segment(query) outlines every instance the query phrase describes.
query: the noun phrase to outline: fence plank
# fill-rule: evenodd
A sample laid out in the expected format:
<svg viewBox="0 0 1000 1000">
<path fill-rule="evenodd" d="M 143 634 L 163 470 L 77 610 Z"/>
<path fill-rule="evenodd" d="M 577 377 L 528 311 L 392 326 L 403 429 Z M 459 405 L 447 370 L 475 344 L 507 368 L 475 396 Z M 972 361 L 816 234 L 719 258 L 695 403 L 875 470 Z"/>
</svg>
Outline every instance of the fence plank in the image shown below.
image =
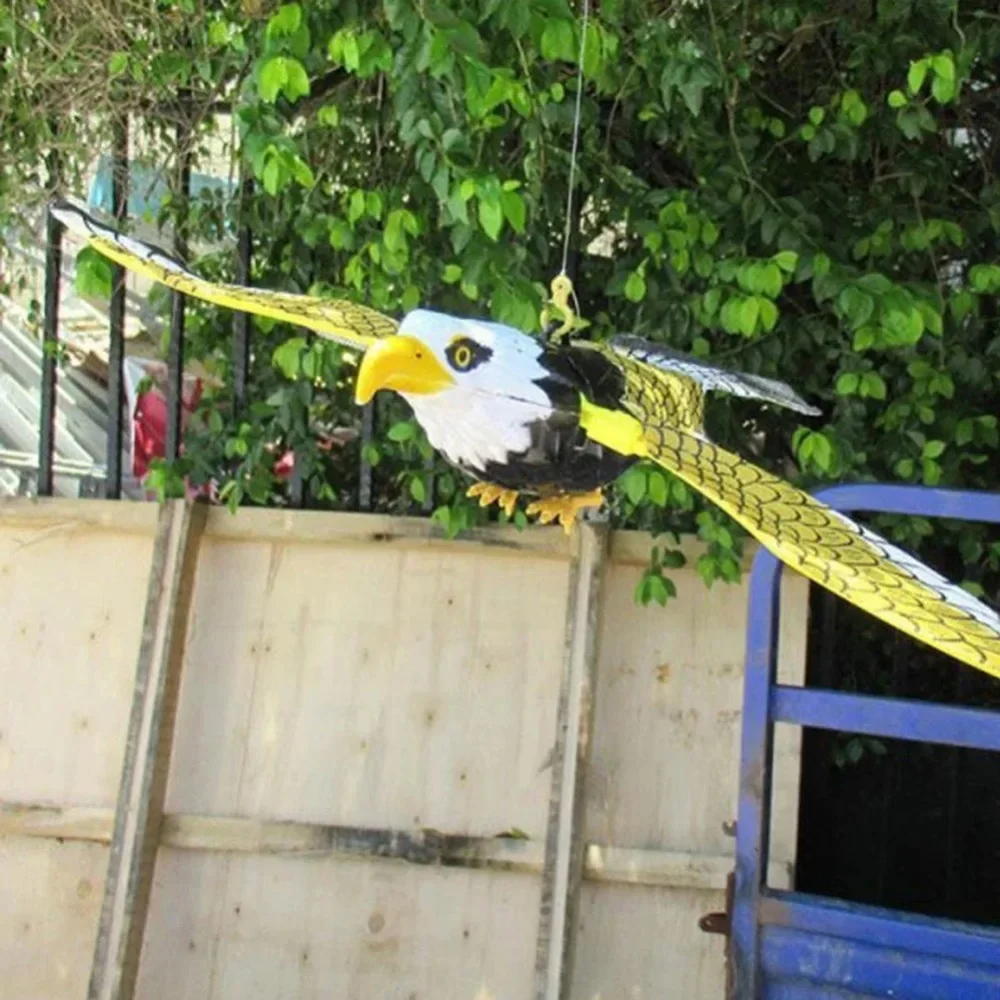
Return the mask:
<svg viewBox="0 0 1000 1000">
<path fill-rule="evenodd" d="M 220 509 L 208 511 L 188 627 L 167 794 L 135 992 L 146 998 L 288 996 L 310 1000 L 399 995 L 461 1000 L 535 997 L 535 958 L 559 695 L 567 659 L 567 609 L 576 591 L 580 532 L 569 538 L 559 528 L 493 528 L 448 542 L 428 522 L 368 515 Z M 577 937 L 571 994 L 576 1000 L 670 991 L 691 1000 L 723 995 L 724 939 L 698 930 L 701 915 L 721 908 L 733 847 L 721 826 L 734 815 L 746 585 L 705 591 L 691 564 L 675 572 L 679 595 L 664 608 L 637 606 L 633 597 L 652 538 L 642 533 L 612 533 L 601 586 L 595 715 L 587 773 L 586 841 L 578 917 L 562 924 Z M 157 505 L 47 500 L 0 503 L 0 678 L 11 697 L 0 708 L 0 884 L 12 887 L 0 912 L 0 963 L 11 995 L 77 1000 L 86 994 L 103 894 L 158 512 Z M 788 684 L 801 676 L 807 586 L 789 576 L 782 625 Z M 787 767 L 773 836 L 785 883 L 795 844 L 796 746 L 777 754 Z M 53 628 L 53 580 L 70 589 Z M 692 565 L 702 550 L 686 539 L 680 544 Z"/>
<path fill-rule="evenodd" d="M 558 710 L 556 739 L 552 761 L 552 779 L 536 951 L 535 990 L 536 1000 L 564 1000 L 569 994 L 578 893 L 583 874 L 584 848 L 582 829 L 585 781 L 593 717 L 593 695 L 596 685 L 596 636 L 600 589 L 608 545 L 607 525 L 584 522 L 579 526 L 578 551 L 567 616 L 566 656 Z"/>
<path fill-rule="evenodd" d="M 187 619 L 191 601 L 199 541 L 204 527 L 206 508 L 178 500 L 163 504 L 158 519 L 138 663 L 104 895 L 87 1000 L 128 1000 L 133 996 L 161 825 Z"/>
</svg>

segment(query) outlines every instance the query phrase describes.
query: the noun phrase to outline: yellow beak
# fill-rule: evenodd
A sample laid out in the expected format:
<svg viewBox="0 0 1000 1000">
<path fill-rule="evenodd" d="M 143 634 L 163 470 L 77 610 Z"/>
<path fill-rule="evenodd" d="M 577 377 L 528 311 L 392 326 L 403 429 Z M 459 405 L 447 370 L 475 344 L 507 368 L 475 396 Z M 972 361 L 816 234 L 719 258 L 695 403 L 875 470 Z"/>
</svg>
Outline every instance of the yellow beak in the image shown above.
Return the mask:
<svg viewBox="0 0 1000 1000">
<path fill-rule="evenodd" d="M 381 388 L 408 394 L 425 395 L 434 394 L 454 385 L 454 379 L 427 346 L 411 336 L 394 335 L 379 340 L 364 353 L 357 377 L 355 397 L 357 405 L 365 405 Z"/>
</svg>

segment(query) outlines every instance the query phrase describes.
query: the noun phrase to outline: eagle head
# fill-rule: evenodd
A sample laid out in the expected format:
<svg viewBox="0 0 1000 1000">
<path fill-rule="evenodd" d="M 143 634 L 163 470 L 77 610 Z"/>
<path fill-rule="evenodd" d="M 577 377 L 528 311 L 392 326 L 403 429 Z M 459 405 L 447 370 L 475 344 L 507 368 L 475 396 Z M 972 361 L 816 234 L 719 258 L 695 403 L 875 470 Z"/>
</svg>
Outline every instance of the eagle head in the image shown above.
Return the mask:
<svg viewBox="0 0 1000 1000">
<path fill-rule="evenodd" d="M 514 328 L 501 324 L 452 316 L 428 310 L 415 310 L 404 317 L 397 334 L 379 340 L 365 352 L 358 373 L 355 394 L 356 403 L 363 406 L 381 389 L 396 391 L 409 403 L 432 444 L 453 461 L 480 469 L 488 462 L 505 461 L 510 454 L 526 450 L 531 440 L 530 425 L 551 415 L 553 405 L 539 382 L 549 374 L 540 362 L 544 350 L 537 341 Z"/>
</svg>

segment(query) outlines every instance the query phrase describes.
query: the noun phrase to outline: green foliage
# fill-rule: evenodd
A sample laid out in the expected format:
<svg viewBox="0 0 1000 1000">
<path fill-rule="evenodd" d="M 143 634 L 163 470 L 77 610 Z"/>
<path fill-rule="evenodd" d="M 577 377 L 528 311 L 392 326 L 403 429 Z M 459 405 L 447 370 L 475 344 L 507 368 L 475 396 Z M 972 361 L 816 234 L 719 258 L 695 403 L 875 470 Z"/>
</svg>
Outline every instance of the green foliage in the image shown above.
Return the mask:
<svg viewBox="0 0 1000 1000">
<path fill-rule="evenodd" d="M 667 17 L 649 0 L 614 0 L 593 11 L 584 49 L 577 289 L 590 336 L 632 331 L 704 357 L 789 382 L 824 410 L 816 420 L 742 400 L 713 399 L 707 427 L 714 439 L 811 488 L 836 480 L 890 480 L 991 489 L 1000 486 L 996 418 L 1000 344 L 1000 181 L 983 137 L 1000 133 L 994 69 L 1000 56 L 1000 21 L 990 4 L 900 1 L 828 11 L 814 0 L 682 4 Z M 576 8 L 563 0 L 264 4 L 224 0 L 198 18 L 193 2 L 127 6 L 121 32 L 90 18 L 69 47 L 47 4 L 37 3 L 37 26 L 0 12 L 3 82 L 0 140 L 0 221 L 46 183 L 42 156 L 52 145 L 50 119 L 36 111 L 48 94 L 78 92 L 93 114 L 62 119 L 67 170 L 91 157 L 104 111 L 160 103 L 166 131 L 181 87 L 190 95 L 198 135 L 212 132 L 211 100 L 231 94 L 242 169 L 258 181 L 250 208 L 256 284 L 353 298 L 397 314 L 416 305 L 488 316 L 536 333 L 545 288 L 559 266 L 580 33 Z M 320 451 L 316 432 L 356 424 L 349 355 L 283 325 L 256 320 L 250 407 L 240 416 L 232 412 L 228 360 L 231 317 L 222 310 L 191 304 L 189 350 L 221 378 L 188 438 L 188 474 L 206 477 L 225 467 L 228 500 L 284 503 L 287 486 L 271 473 L 276 450 L 294 447 L 312 497 L 343 505 L 356 484 L 357 443 Z M 462 481 L 432 456 L 399 400 L 380 401 L 380 433 L 370 448 L 380 509 L 414 512 L 433 500 L 435 519 L 452 534 L 491 517 L 465 498 Z M 640 464 L 615 488 L 615 522 L 658 531 L 698 532 L 707 547 L 698 569 L 707 582 L 738 578 L 742 533 L 673 477 Z M 970 582 L 992 587 L 996 572 L 986 529 L 955 523 L 926 532 L 912 520 L 881 518 L 877 526 L 922 551 L 962 551 Z M 236 208 L 215 196 L 167 206 L 165 219 L 188 209 L 190 233 L 219 241 Z M 229 239 L 196 264 L 208 276 L 232 277 L 234 256 Z M 655 560 L 640 586 L 642 600 L 668 600 L 667 564 Z"/>
<path fill-rule="evenodd" d="M 108 259 L 93 248 L 85 247 L 77 254 L 75 281 L 76 289 L 81 296 L 105 300 L 109 299 L 112 291 L 112 268 Z"/>
</svg>

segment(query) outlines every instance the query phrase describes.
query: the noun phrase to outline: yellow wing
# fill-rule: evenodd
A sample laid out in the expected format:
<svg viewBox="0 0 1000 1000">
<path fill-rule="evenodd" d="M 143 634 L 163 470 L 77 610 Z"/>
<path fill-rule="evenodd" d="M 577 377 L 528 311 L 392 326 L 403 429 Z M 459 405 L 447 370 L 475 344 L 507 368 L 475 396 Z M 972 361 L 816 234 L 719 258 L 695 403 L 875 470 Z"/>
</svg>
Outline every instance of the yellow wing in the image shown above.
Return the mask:
<svg viewBox="0 0 1000 1000">
<path fill-rule="evenodd" d="M 398 325 L 395 320 L 370 308 L 344 300 L 336 300 L 225 283 L 214 283 L 198 277 L 169 255 L 149 244 L 118 233 L 94 219 L 67 201 L 59 200 L 50 205 L 51 214 L 70 230 L 84 238 L 94 249 L 123 267 L 192 297 L 232 309 L 302 326 L 343 345 L 364 351 L 378 339 L 396 332 Z"/>
<path fill-rule="evenodd" d="M 670 470 L 729 514 L 777 557 L 813 581 L 897 629 L 980 670 L 1000 678 L 1000 615 L 907 553 L 789 483 L 702 438 L 672 425 L 670 416 L 674 406 L 669 375 L 632 359 L 621 359 L 627 385 L 622 407 L 637 423 L 631 432 L 622 427 L 609 412 L 605 444 L 612 435 L 620 442 L 630 435 L 635 450 Z M 591 418 L 597 427 L 601 418 Z"/>
</svg>

